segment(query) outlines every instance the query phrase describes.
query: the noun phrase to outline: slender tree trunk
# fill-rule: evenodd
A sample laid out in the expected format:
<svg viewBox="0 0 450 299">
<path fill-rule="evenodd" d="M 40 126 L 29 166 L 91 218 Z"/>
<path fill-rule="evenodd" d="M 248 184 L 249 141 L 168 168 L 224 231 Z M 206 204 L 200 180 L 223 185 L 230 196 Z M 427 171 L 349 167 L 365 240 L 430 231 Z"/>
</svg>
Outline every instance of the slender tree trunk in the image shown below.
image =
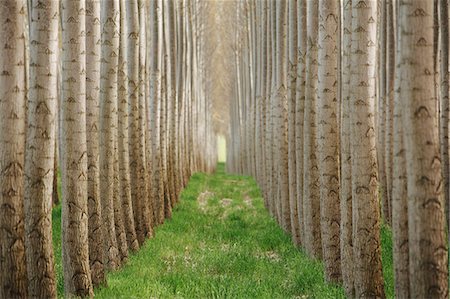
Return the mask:
<svg viewBox="0 0 450 299">
<path fill-rule="evenodd" d="M 121 204 L 122 208 L 128 248 L 135 252 L 139 247 L 135 228 L 134 217 L 134 212 L 132 204 L 130 174 L 129 127 L 129 104 L 128 65 L 128 49 L 127 45 L 128 41 L 127 18 L 126 0 L 120 0 L 120 40 L 119 59 L 118 82 L 118 137 L 119 159 L 120 191 Z"/>
<path fill-rule="evenodd" d="M 297 23 L 298 41 L 297 75 L 296 86 L 296 116 L 295 123 L 296 127 L 295 131 L 296 137 L 296 158 L 297 194 L 297 201 L 298 217 L 300 237 L 303 246 L 305 246 L 305 232 L 303 206 L 304 178 L 304 142 L 303 144 L 304 136 L 305 93 L 305 75 L 306 63 L 307 41 L 307 1 L 297 1 L 298 6 L 297 11 L 298 18 Z"/>
<path fill-rule="evenodd" d="M 409 283 L 409 255 L 408 232 L 408 198 L 406 164 L 405 154 L 404 133 L 402 118 L 402 100 L 400 92 L 401 83 L 401 70 L 398 63 L 396 71 L 395 86 L 395 97 L 392 109 L 394 134 L 393 135 L 393 165 L 392 169 L 393 173 L 392 186 L 392 212 L 394 216 L 392 219 L 393 243 L 394 275 L 395 295 L 399 298 L 410 298 Z M 398 46 L 396 50 L 397 55 L 400 54 Z M 399 44 L 399 40 L 397 40 L 397 45 Z"/>
<path fill-rule="evenodd" d="M 296 149 L 296 129 L 295 125 L 296 117 L 296 104 L 297 100 L 296 96 L 297 66 L 298 52 L 297 29 L 297 0 L 289 0 L 289 31 L 288 40 L 289 44 L 288 79 L 288 108 L 289 112 L 288 119 L 288 130 L 289 134 L 288 138 L 289 152 L 289 197 L 292 234 L 294 244 L 298 246 L 300 245 L 300 237 L 297 198 L 297 184 Z"/>
<path fill-rule="evenodd" d="M 303 215 L 305 231 L 305 249 L 310 256 L 318 258 L 322 257 L 321 233 L 320 224 L 320 205 L 318 163 L 317 156 L 316 121 L 315 123 L 316 113 L 317 91 L 318 51 L 318 2 L 307 2 L 307 34 L 308 44 L 306 60 L 306 69 L 304 131 L 303 130 L 304 140 L 304 172 Z"/>
<path fill-rule="evenodd" d="M 434 38 L 437 33 L 434 27 L 433 1 L 411 1 L 400 2 L 399 19 L 399 34 L 400 92 L 399 96 L 402 100 L 402 114 L 404 129 L 405 158 L 407 167 L 408 217 L 410 296 L 416 298 L 441 298 L 448 297 L 448 254 L 445 233 L 444 203 L 441 185 L 442 181 L 441 162 L 439 152 L 439 133 L 436 124 L 436 104 L 434 48 Z"/>
<path fill-rule="evenodd" d="M 352 177 L 352 192 L 354 272 L 355 292 L 355 297 L 384 297 L 383 280 L 381 264 L 380 215 L 378 197 L 378 186 L 376 154 L 375 107 L 376 45 L 377 36 L 376 32 L 377 2 L 372 0 L 370 1 L 353 3 L 352 14 L 351 77 L 350 85 L 351 111 L 351 149 L 352 161 L 351 165 Z"/>
<path fill-rule="evenodd" d="M 92 283 L 94 287 L 106 283 L 104 270 L 103 237 L 103 224 L 101 210 L 100 185 L 99 134 L 100 81 L 101 45 L 100 0 L 88 0 L 86 3 L 86 98 L 87 112 L 86 116 L 87 138 L 87 146 L 88 166 L 87 181 L 88 215 L 89 219 L 88 223 L 89 235 L 89 251 L 90 267 Z"/>
<path fill-rule="evenodd" d="M 344 3 L 343 18 L 343 40 L 342 50 L 343 54 L 342 61 L 342 77 L 341 87 L 342 91 L 341 110 L 340 146 L 341 152 L 340 204 L 341 219 L 340 226 L 340 238 L 341 266 L 344 288 L 348 297 L 352 299 L 355 295 L 354 280 L 354 267 L 352 227 L 352 166 L 350 122 L 350 111 L 351 105 L 350 101 L 351 53 L 351 49 L 352 41 L 351 37 L 352 15 L 352 0 L 349 0 Z"/>
<path fill-rule="evenodd" d="M 145 231 L 143 221 L 143 205 L 146 195 L 145 182 L 141 177 L 145 172 L 143 157 L 142 152 L 139 120 L 140 115 L 139 108 L 139 93 L 140 89 L 139 64 L 139 47 L 140 41 L 139 28 L 139 13 L 138 0 L 130 0 L 126 2 L 127 6 L 127 14 L 128 60 L 128 77 L 130 102 L 129 115 L 129 132 L 130 152 L 129 150 L 131 196 L 133 205 L 135 229 L 140 246 L 145 242 Z"/>
<path fill-rule="evenodd" d="M 147 127 L 146 106 L 145 108 L 147 92 L 146 88 L 147 74 L 147 68 L 146 53 L 147 49 L 146 46 L 147 42 L 146 21 L 147 14 L 146 13 L 145 1 L 141 0 L 138 0 L 139 14 L 139 125 L 138 129 L 139 135 L 139 153 L 142 164 L 139 177 L 141 181 L 140 187 L 144 189 L 140 192 L 143 196 L 142 201 L 142 221 L 144 233 L 146 238 L 150 238 L 153 234 L 151 222 L 151 210 L 149 202 L 150 198 L 150 194 L 148 194 L 149 173 L 147 168 L 146 145 L 146 139 L 145 139 Z"/>
<path fill-rule="evenodd" d="M 440 138 L 440 147 L 442 163 L 443 195 L 444 199 L 445 216 L 448 220 L 450 199 L 450 186 L 449 173 L 450 169 L 449 150 L 449 114 L 450 110 L 449 101 L 449 39 L 448 0 L 439 0 L 440 6 L 440 17 L 439 22 L 440 44 L 441 48 L 440 55 L 440 72 L 441 76 L 440 93 L 440 130 L 439 134 Z"/>
<path fill-rule="evenodd" d="M 319 0 L 319 43 L 318 58 L 321 62 L 318 67 L 318 96 L 317 107 L 318 113 L 317 117 L 318 141 L 318 161 L 320 181 L 320 195 L 321 231 L 323 254 L 325 265 L 325 275 L 328 282 L 339 282 L 341 278 L 339 233 L 340 233 L 340 221 L 339 174 L 339 138 L 337 118 L 338 112 L 338 66 L 338 43 L 339 29 L 338 24 L 340 20 L 338 3 L 333 0 Z"/>
<path fill-rule="evenodd" d="M 54 1 L 31 1 L 30 44 L 30 67 L 28 119 L 25 165 L 25 233 L 25 242 L 28 277 L 28 297 L 56 298 L 56 286 L 52 240 L 51 196 L 54 171 L 53 165 L 54 163 L 57 97 L 57 68 L 58 46 L 58 3 Z"/>
<path fill-rule="evenodd" d="M 88 237 L 87 178 L 88 170 L 86 128 L 86 61 L 85 57 L 86 45 L 82 32 L 85 32 L 85 1 L 71 1 L 65 0 L 62 4 L 62 18 L 63 22 L 62 45 L 63 49 L 62 54 L 63 63 L 62 68 L 62 102 L 61 107 L 62 133 L 61 137 L 62 201 L 62 248 L 64 275 L 64 291 L 66 296 L 92 296 L 93 292 L 89 260 Z"/>
<path fill-rule="evenodd" d="M 277 118 L 277 141 L 279 148 L 277 152 L 278 170 L 277 181 L 279 185 L 281 206 L 281 224 L 285 231 L 291 232 L 291 225 L 289 205 L 289 172 L 288 149 L 287 122 L 288 116 L 287 89 L 286 91 L 287 83 L 286 69 L 287 53 L 287 40 L 286 36 L 287 28 L 287 5 L 286 1 L 277 1 L 277 23 L 276 27 L 277 43 L 276 53 L 277 61 L 277 71 L 276 78 L 277 92 L 276 96 Z"/>
<path fill-rule="evenodd" d="M 116 197 L 114 186 L 115 182 L 114 163 L 114 151 L 117 128 L 117 96 L 118 96 L 117 83 L 119 36 L 120 8 L 118 0 L 111 0 L 102 3 L 102 42 L 101 87 L 100 116 L 100 191 L 102 196 L 101 200 L 104 244 L 104 259 L 107 269 L 116 270 L 120 264 L 118 242 L 117 243 L 114 209 L 114 197 Z"/>
<path fill-rule="evenodd" d="M 25 1 L 4 1 L 0 3 L 0 19 L 9 22 L 3 22 L 0 32 L 0 38 L 2 46 L 0 52 L 0 170 L 0 270 L 0 298 L 24 298 L 28 296 L 27 287 L 28 287 L 25 250 L 24 205 L 23 201 L 24 191 L 24 177 L 26 126 L 26 101 L 25 44 L 25 33 L 26 5 Z"/>
</svg>

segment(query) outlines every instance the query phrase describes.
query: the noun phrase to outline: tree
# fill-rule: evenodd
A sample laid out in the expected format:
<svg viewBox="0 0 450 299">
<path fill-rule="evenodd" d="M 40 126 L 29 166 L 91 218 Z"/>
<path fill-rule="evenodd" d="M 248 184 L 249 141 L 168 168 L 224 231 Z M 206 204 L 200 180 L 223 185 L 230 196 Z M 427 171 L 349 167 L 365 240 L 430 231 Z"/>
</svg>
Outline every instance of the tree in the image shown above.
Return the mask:
<svg viewBox="0 0 450 299">
<path fill-rule="evenodd" d="M 300 246 L 300 233 L 297 200 L 297 194 L 298 190 L 297 185 L 296 146 L 296 107 L 297 99 L 296 95 L 297 89 L 297 70 L 298 48 L 297 32 L 298 28 L 297 23 L 297 0 L 290 0 L 288 3 L 288 19 L 289 23 L 288 28 L 289 59 L 288 64 L 288 99 L 287 97 L 289 114 L 288 115 L 288 141 L 289 149 L 288 153 L 289 169 L 289 203 L 291 215 L 290 214 L 293 241 L 295 245 Z"/>
<path fill-rule="evenodd" d="M 354 262 L 353 254 L 352 219 L 352 160 L 350 140 L 351 139 L 350 128 L 350 106 L 351 108 L 350 98 L 351 60 L 350 60 L 352 40 L 351 36 L 352 16 L 352 0 L 347 0 L 344 4 L 343 18 L 342 61 L 341 87 L 342 93 L 340 123 L 340 150 L 341 154 L 340 158 L 341 164 L 340 195 L 340 210 L 341 214 L 340 231 L 341 270 L 342 271 L 343 283 L 347 296 L 351 298 L 355 296 L 354 281 L 354 272 L 353 268 Z"/>
<path fill-rule="evenodd" d="M 304 165 L 303 156 L 304 146 L 303 142 L 304 124 L 305 87 L 305 71 L 306 63 L 307 41 L 307 10 L 307 1 L 297 1 L 297 12 L 298 52 L 297 65 L 296 96 L 295 118 L 296 152 L 296 163 L 297 199 L 296 197 L 297 204 L 298 216 L 300 239 L 303 246 L 305 241 L 305 233 L 303 209 L 303 200 L 304 184 L 303 177 Z"/>
<path fill-rule="evenodd" d="M 139 248 L 135 227 L 134 218 L 134 212 L 132 204 L 130 176 L 129 147 L 129 96 L 128 73 L 128 61 L 127 44 L 128 42 L 126 1 L 120 0 L 120 43 L 119 52 L 118 89 L 118 137 L 119 159 L 120 189 L 121 207 L 122 207 L 124 224 L 128 248 L 135 251 Z"/>
<path fill-rule="evenodd" d="M 408 224 L 410 297 L 435 298 L 448 296 L 448 256 L 445 226 L 444 206 L 442 188 L 442 169 L 439 148 L 439 132 L 436 119 L 437 113 L 435 82 L 434 39 L 436 33 L 434 25 L 434 3 L 427 1 L 404 1 L 400 3 L 398 37 L 399 43 L 400 93 L 403 125 L 405 129 L 403 134 L 405 149 L 405 155 L 407 172 L 407 196 Z"/>
<path fill-rule="evenodd" d="M 317 154 L 316 123 L 315 121 L 317 94 L 316 94 L 318 74 L 317 76 L 318 66 L 318 2 L 307 2 L 307 38 L 308 42 L 307 46 L 305 78 L 306 79 L 305 88 L 304 125 L 303 132 L 304 140 L 303 163 L 304 165 L 303 176 L 304 189 L 303 194 L 303 217 L 305 234 L 304 239 L 305 249 L 310 256 L 318 258 L 322 257 L 321 233 L 320 224 L 320 212 L 319 181 Z"/>
<path fill-rule="evenodd" d="M 59 14 L 58 3 L 54 1 L 48 0 L 46 1 L 31 1 L 30 6 L 30 66 L 28 116 L 27 121 L 28 125 L 27 130 L 25 161 L 25 189 L 24 198 L 25 220 L 25 243 L 28 280 L 28 297 L 56 298 L 56 283 L 54 269 L 54 259 L 52 242 L 51 217 L 52 204 L 51 200 L 54 171 L 54 162 L 57 96 L 57 68 L 58 46 L 58 18 Z"/>
<path fill-rule="evenodd" d="M 341 281 L 340 252 L 340 244 L 339 240 L 340 228 L 340 221 L 339 174 L 339 152 L 338 111 L 338 57 L 339 53 L 338 40 L 339 7 L 337 2 L 333 0 L 319 0 L 319 26 L 318 39 L 319 43 L 318 56 L 319 61 L 318 68 L 317 126 L 318 142 L 318 160 L 320 184 L 320 202 L 321 232 L 323 255 L 325 266 L 325 276 L 328 281 L 337 282 Z"/>
<path fill-rule="evenodd" d="M 88 159 L 87 182 L 88 214 L 89 219 L 88 223 L 89 235 L 89 254 L 91 275 L 92 283 L 94 287 L 105 283 L 103 244 L 103 226 L 101 210 L 100 183 L 99 136 L 99 117 L 100 95 L 101 36 L 100 9 L 100 1 L 96 0 L 88 0 L 86 3 L 86 105 L 87 107 L 86 120 L 87 155 Z"/>
<path fill-rule="evenodd" d="M 27 275 L 25 251 L 24 205 L 23 201 L 24 191 L 24 178 L 26 119 L 26 107 L 25 38 L 25 29 L 26 7 L 25 1 L 2 1 L 0 5 L 0 19 L 4 21 L 0 30 L 0 38 L 2 46 L 0 52 L 0 178 L 0 270 L 0 298 L 27 298 Z"/>
<path fill-rule="evenodd" d="M 375 105 L 376 49 L 377 31 L 376 25 L 377 11 L 377 1 L 360 1 L 352 4 L 352 29 L 350 91 L 351 149 L 352 195 L 352 206 L 353 218 L 352 222 L 353 232 L 354 273 L 355 297 L 384 297 L 383 280 L 381 262 L 380 224 L 380 214 L 378 200 L 378 187 L 375 127 Z"/>
<path fill-rule="evenodd" d="M 63 53 L 62 78 L 62 96 L 61 113 L 62 126 L 61 145 L 62 201 L 62 247 L 65 289 L 66 296 L 92 296 L 93 292 L 89 262 L 88 235 L 87 180 L 86 99 L 86 61 L 85 56 L 86 46 L 84 34 L 85 30 L 85 3 L 81 1 L 63 1 L 62 6 L 63 31 L 62 38 Z"/>
<path fill-rule="evenodd" d="M 100 191 L 102 196 L 101 200 L 103 228 L 103 251 L 106 268 L 114 270 L 120 266 L 119 253 L 115 228 L 114 209 L 114 175 L 114 153 L 115 139 L 117 132 L 117 97 L 117 80 L 119 39 L 118 28 L 120 20 L 119 5 L 119 0 L 113 0 L 102 2 L 102 48 L 101 59 L 100 112 Z"/>
</svg>

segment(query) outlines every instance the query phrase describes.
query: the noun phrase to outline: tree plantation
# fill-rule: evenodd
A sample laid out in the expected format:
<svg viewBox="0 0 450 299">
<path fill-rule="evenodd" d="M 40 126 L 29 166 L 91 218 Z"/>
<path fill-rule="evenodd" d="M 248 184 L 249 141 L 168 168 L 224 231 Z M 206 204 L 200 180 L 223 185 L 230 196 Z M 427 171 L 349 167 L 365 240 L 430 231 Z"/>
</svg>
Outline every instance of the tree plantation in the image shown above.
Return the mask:
<svg viewBox="0 0 450 299">
<path fill-rule="evenodd" d="M 395 295 L 400 298 L 448 298 L 448 242 L 447 238 L 449 195 L 449 57 L 448 0 L 442 0 L 344 0 L 340 1 L 328 0 L 310 1 L 289 0 L 285 1 L 238 1 L 235 18 L 240 25 L 235 32 L 234 95 L 231 99 L 229 150 L 227 167 L 230 172 L 254 175 L 263 191 L 266 207 L 286 232 L 290 234 L 295 245 L 304 248 L 310 257 L 323 260 L 326 280 L 343 284 L 348 297 L 380 298 L 385 297 L 381 261 L 380 227 L 383 222 L 392 228 L 395 281 Z"/>
<path fill-rule="evenodd" d="M 449 120 L 449 0 L 2 0 L 0 10 L 0 298 L 92 297 L 111 287 L 111 296 L 170 298 L 283 297 L 275 288 L 291 290 L 295 297 L 335 297 L 340 288 L 347 298 L 449 298 L 448 239 L 450 195 Z M 196 274 L 176 283 L 169 295 L 161 293 L 131 293 L 137 288 L 129 274 L 126 295 L 114 294 L 115 282 L 109 276 L 133 268 L 148 286 L 166 275 L 166 271 L 147 278 L 151 256 L 169 272 L 179 270 L 169 254 L 181 249 L 183 264 Z M 314 282 L 305 275 L 292 282 L 292 273 L 302 273 L 317 262 L 327 291 L 311 294 L 294 287 Z M 393 259 L 394 294 L 389 293 L 385 255 L 388 250 Z M 226 142 L 226 175 L 216 166 L 223 138 Z M 204 286 L 218 274 L 225 293 Z M 185 242 L 160 252 L 157 247 L 176 241 Z M 219 243 L 217 251 L 205 249 L 210 239 Z M 382 231 L 388 231 L 392 249 L 384 243 Z M 200 250 L 199 260 L 193 261 L 192 245 Z M 228 272 L 222 267 L 238 264 L 238 272 Z M 283 236 L 289 236 L 291 250 L 281 243 Z M 191 284 L 196 285 L 189 294 L 179 290 Z M 280 277 L 275 286 L 255 292 Z M 259 196 L 271 219 L 258 206 Z M 272 218 L 281 228 L 278 234 L 271 224 Z M 234 286 L 226 283 L 230 277 L 237 277 Z M 245 252 L 229 254 L 241 245 Z M 253 185 L 250 176 L 256 180 L 262 194 Z M 247 288 L 236 285 L 249 279 Z M 62 211 L 56 222 L 54 213 Z M 165 235 L 172 228 L 175 235 Z M 206 272 L 206 279 L 196 280 Z M 242 265 L 235 261 L 245 257 Z"/>
</svg>

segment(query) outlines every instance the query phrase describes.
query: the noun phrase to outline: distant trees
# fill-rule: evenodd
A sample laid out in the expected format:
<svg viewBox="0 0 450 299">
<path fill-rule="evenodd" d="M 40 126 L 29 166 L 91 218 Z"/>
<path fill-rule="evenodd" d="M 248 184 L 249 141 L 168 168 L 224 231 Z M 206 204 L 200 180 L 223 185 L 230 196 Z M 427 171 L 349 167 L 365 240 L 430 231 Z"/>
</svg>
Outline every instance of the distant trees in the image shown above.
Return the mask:
<svg viewBox="0 0 450 299">
<path fill-rule="evenodd" d="M 255 5 L 266 10 L 255 15 L 251 13 L 256 1 L 237 1 L 235 36 L 235 96 L 231 101 L 228 171 L 256 176 L 263 191 L 266 205 L 272 215 L 286 231 L 291 233 L 294 243 L 302 246 L 310 256 L 324 259 L 326 280 L 336 282 L 342 281 L 348 297 L 384 297 L 380 234 L 382 221 L 393 230 L 395 288 L 397 297 L 448 297 L 448 278 L 446 224 L 448 209 L 448 67 L 448 1 L 387 1 L 363 0 L 321 1 L 282 0 Z M 248 123 L 260 104 L 263 108 L 256 117 L 263 129 L 256 129 Z M 252 87 L 266 91 L 259 105 L 253 102 Z M 256 37 L 256 48 L 252 43 L 254 26 L 262 30 Z M 285 184 L 289 181 L 289 205 L 286 204 Z M 290 230 L 286 224 L 286 215 L 291 215 Z M 262 156 L 257 146 L 264 148 Z M 287 155 L 289 163 L 281 159 Z"/>
<path fill-rule="evenodd" d="M 215 134 L 213 130 L 207 78 L 204 61 L 208 54 L 200 17 L 208 7 L 200 1 L 103 1 L 94 0 L 72 1 L 8 1 L 0 3 L 0 14 L 4 24 L 1 30 L 0 71 L 0 170 L 1 185 L 0 200 L 0 269 L 0 298 L 34 297 L 55 298 L 56 294 L 51 217 L 58 172 L 62 179 L 62 240 L 65 296 L 92 296 L 94 287 L 105 283 L 105 269 L 114 270 L 126 262 L 130 250 L 137 250 L 154 232 L 154 227 L 170 217 L 181 190 L 194 171 L 214 171 L 216 159 Z M 57 148 L 61 150 L 59 163 L 55 164 Z M 58 135 L 56 120 L 59 116 L 61 128 Z M 58 67 L 59 57 L 63 67 Z"/>
</svg>

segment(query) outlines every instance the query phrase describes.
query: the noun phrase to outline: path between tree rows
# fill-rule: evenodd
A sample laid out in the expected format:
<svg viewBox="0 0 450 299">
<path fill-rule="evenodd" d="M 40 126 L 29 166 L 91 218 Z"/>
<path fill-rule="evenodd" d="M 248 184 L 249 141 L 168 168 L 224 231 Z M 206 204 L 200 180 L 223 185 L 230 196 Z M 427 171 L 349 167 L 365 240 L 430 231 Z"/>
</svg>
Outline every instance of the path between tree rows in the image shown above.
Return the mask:
<svg viewBox="0 0 450 299">
<path fill-rule="evenodd" d="M 294 247 L 288 235 L 284 233 L 266 211 L 259 189 L 254 180 L 249 177 L 228 175 L 224 173 L 224 165 L 220 163 L 217 172 L 211 175 L 196 173 L 191 179 L 187 188 L 183 191 L 180 203 L 175 208 L 172 218 L 156 229 L 155 237 L 149 240 L 139 252 L 131 256 L 128 263 L 119 271 L 108 274 L 108 287 L 95 289 L 95 298 L 345 298 L 342 288 L 325 284 L 323 276 L 322 264 L 307 258 L 305 254 Z M 56 271 L 61 272 L 59 262 Z M 61 295 L 62 286 L 58 287 Z"/>
</svg>

